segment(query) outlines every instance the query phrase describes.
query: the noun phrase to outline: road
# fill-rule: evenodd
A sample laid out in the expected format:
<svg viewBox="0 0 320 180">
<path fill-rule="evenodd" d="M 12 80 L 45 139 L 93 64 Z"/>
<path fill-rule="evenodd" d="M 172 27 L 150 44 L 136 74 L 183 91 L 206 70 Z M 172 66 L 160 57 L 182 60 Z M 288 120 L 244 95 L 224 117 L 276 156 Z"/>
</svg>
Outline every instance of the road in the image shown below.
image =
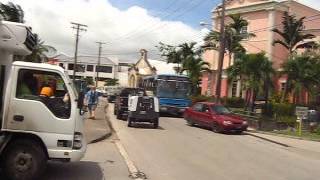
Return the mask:
<svg viewBox="0 0 320 180">
<path fill-rule="evenodd" d="M 119 138 L 130 158 L 134 163 L 138 169 L 146 175 L 148 179 L 157 180 L 233 180 L 237 179 L 246 180 L 314 180 L 320 178 L 320 154 L 316 154 L 291 147 L 286 147 L 276 144 L 248 135 L 236 135 L 216 134 L 209 130 L 202 128 L 188 126 L 182 118 L 160 118 L 160 129 L 153 129 L 147 124 L 142 124 L 135 128 L 128 128 L 125 121 L 117 120 L 112 115 L 111 120 Z"/>
</svg>

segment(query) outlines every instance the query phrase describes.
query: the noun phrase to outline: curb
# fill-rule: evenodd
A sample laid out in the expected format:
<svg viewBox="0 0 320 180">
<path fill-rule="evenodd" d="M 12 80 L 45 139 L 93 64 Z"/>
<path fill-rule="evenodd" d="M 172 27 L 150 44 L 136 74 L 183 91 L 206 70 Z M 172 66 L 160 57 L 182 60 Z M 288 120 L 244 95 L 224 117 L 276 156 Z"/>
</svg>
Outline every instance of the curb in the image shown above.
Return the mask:
<svg viewBox="0 0 320 180">
<path fill-rule="evenodd" d="M 101 136 L 101 137 L 95 139 L 90 141 L 90 142 L 87 143 L 89 144 L 93 144 L 104 140 L 109 138 L 112 134 L 112 132 L 110 132 L 106 134 Z"/>
<path fill-rule="evenodd" d="M 320 142 L 320 139 L 314 139 L 302 137 L 299 137 L 287 135 L 275 133 L 273 133 L 262 131 L 253 130 L 249 130 L 248 132 L 255 133 L 259 133 L 268 135 L 272 135 L 275 136 L 288 138 L 300 140 L 312 141 L 316 142 Z"/>
<path fill-rule="evenodd" d="M 292 147 L 288 145 L 277 141 L 272 140 L 268 138 L 267 138 L 257 135 L 253 132 L 245 132 L 244 134 L 252 136 L 266 141 L 279 145 L 285 147 Z"/>
<path fill-rule="evenodd" d="M 106 104 L 104 108 L 105 118 L 105 120 L 107 124 L 106 126 L 109 126 L 109 133 L 107 129 L 107 133 L 102 135 L 99 137 L 95 139 L 88 142 L 87 144 L 93 144 L 104 140 L 107 139 L 112 136 L 113 132 L 114 132 L 114 128 L 112 126 L 111 122 L 109 121 L 109 117 L 107 116 L 107 112 L 108 104 Z"/>
</svg>

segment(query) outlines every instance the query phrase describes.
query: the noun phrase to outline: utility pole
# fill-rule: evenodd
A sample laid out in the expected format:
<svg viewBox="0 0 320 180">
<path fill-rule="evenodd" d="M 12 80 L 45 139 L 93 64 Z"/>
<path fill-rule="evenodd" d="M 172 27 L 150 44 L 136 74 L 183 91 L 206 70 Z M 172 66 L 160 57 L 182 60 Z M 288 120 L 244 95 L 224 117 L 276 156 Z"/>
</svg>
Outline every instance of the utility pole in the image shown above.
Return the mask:
<svg viewBox="0 0 320 180">
<path fill-rule="evenodd" d="M 216 102 L 220 102 L 221 92 L 221 83 L 222 77 L 223 65 L 225 50 L 225 4 L 226 0 L 222 0 L 221 14 L 220 27 L 220 44 L 219 53 L 218 66 L 217 73 L 216 90 L 215 94 L 216 96 Z"/>
<path fill-rule="evenodd" d="M 101 55 L 102 45 L 107 43 L 100 42 L 96 42 L 99 46 L 99 47 L 98 62 L 96 68 L 96 88 L 98 86 L 99 74 L 98 66 L 99 67 L 100 67 L 101 61 Z"/>
<path fill-rule="evenodd" d="M 79 37 L 80 31 L 86 31 L 85 27 L 86 29 L 88 26 L 86 25 L 72 22 L 70 23 L 74 26 L 71 28 L 76 29 L 76 38 L 75 51 L 74 60 L 73 75 L 73 81 L 75 81 L 76 72 L 77 68 L 77 59 L 78 49 Z"/>
</svg>

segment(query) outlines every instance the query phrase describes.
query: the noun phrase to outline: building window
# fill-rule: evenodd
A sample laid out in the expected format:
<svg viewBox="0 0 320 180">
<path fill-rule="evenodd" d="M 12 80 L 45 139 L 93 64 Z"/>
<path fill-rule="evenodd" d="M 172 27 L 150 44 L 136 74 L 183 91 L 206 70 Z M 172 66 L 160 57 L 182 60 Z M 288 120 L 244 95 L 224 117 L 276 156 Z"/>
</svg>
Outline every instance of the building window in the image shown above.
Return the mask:
<svg viewBox="0 0 320 180">
<path fill-rule="evenodd" d="M 232 91 L 231 89 L 232 94 L 231 95 L 232 97 L 236 97 L 237 93 L 237 81 L 233 81 L 232 86 Z"/>
<path fill-rule="evenodd" d="M 64 64 L 63 63 L 59 63 L 59 66 L 63 68 L 64 68 Z"/>
<path fill-rule="evenodd" d="M 74 64 L 68 64 L 68 70 L 74 70 Z"/>
<path fill-rule="evenodd" d="M 283 93 L 285 90 L 286 82 L 282 82 L 280 85 L 280 89 Z"/>
<path fill-rule="evenodd" d="M 112 73 L 112 67 L 108 66 L 97 66 L 96 69 L 97 72 L 110 73 Z"/>
<path fill-rule="evenodd" d="M 92 72 L 93 72 L 93 65 L 87 65 L 87 71 Z"/>
<path fill-rule="evenodd" d="M 76 71 L 79 72 L 85 72 L 85 65 L 81 64 L 77 64 L 77 66 Z"/>
</svg>

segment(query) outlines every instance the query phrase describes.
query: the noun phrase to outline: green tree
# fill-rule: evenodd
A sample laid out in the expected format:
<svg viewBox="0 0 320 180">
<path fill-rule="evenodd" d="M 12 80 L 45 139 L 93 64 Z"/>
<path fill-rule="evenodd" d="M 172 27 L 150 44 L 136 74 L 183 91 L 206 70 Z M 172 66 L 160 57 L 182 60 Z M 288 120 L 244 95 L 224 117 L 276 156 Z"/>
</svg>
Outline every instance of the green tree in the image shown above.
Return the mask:
<svg viewBox="0 0 320 180">
<path fill-rule="evenodd" d="M 161 53 L 162 53 L 161 56 L 166 58 L 167 63 L 174 63 L 178 65 L 178 66 L 175 70 L 177 74 L 181 74 L 184 68 L 185 60 L 190 56 L 194 56 L 197 52 L 195 51 L 197 51 L 195 47 L 196 43 L 195 42 L 187 43 L 183 43 L 177 46 L 174 46 L 162 43 L 163 42 L 160 42 L 158 48 Z"/>
<path fill-rule="evenodd" d="M 5 19 L 3 20 L 9 21 L 21 23 L 24 23 L 24 12 L 20 6 L 11 2 L 10 2 L 6 4 L 0 3 L 0 15 Z"/>
<path fill-rule="evenodd" d="M 320 81 L 320 62 L 319 57 L 314 57 L 304 54 L 300 55 L 299 55 L 292 57 L 292 59 L 283 64 L 283 69 L 282 73 L 286 75 L 287 75 L 288 92 L 291 92 L 293 96 L 294 102 L 295 103 L 302 103 L 301 94 L 303 90 L 304 90 L 311 94 L 314 94 L 319 87 Z"/>
<path fill-rule="evenodd" d="M 249 102 L 255 102 L 257 95 L 261 94 L 261 92 L 264 92 L 264 96 L 268 97 L 268 93 L 269 89 L 265 87 L 270 83 L 274 72 L 272 64 L 265 55 L 266 54 L 262 52 L 255 54 L 245 54 L 237 61 L 231 66 L 227 69 L 228 79 L 229 81 L 240 80 L 247 91 L 246 96 L 246 109 L 249 105 L 251 103 Z M 254 108 L 253 103 L 251 109 L 253 112 Z"/>
<path fill-rule="evenodd" d="M 183 43 L 177 46 L 167 45 L 163 43 L 160 43 L 160 47 L 158 47 L 161 52 L 162 52 L 162 56 L 166 57 L 167 62 L 170 63 L 176 63 L 180 65 L 182 65 L 176 69 L 178 74 L 181 74 L 185 72 L 190 79 L 192 84 L 193 90 L 192 90 L 194 94 L 198 94 L 199 93 L 199 89 L 200 79 L 202 75 L 202 73 L 206 71 L 210 71 L 209 67 L 209 63 L 203 61 L 201 57 L 202 53 L 201 49 L 196 47 L 196 43 L 194 42 L 190 42 L 192 43 Z"/>
<path fill-rule="evenodd" d="M 293 15 L 289 15 L 289 13 L 288 12 L 284 12 L 284 14 L 282 22 L 282 30 L 276 28 L 271 31 L 275 32 L 282 38 L 274 40 L 273 45 L 279 44 L 287 49 L 289 53 L 289 59 L 297 49 L 306 48 L 310 48 L 314 46 L 315 42 L 310 40 L 316 37 L 312 34 L 307 34 L 303 32 L 304 30 L 304 21 L 305 17 L 300 18 L 298 19 Z M 310 41 L 306 41 L 304 40 L 308 40 Z"/>
<path fill-rule="evenodd" d="M 56 53 L 56 49 L 54 47 L 47 45 L 44 44 L 44 41 L 41 40 L 37 34 L 36 37 L 36 44 L 30 55 L 26 56 L 24 60 L 28 62 L 35 62 L 39 63 L 43 61 L 43 60 L 46 61 L 48 59 L 47 54 L 49 53 L 51 54 Z"/>
<path fill-rule="evenodd" d="M 245 48 L 241 45 L 241 41 L 245 39 L 255 37 L 255 34 L 251 33 L 245 33 L 244 34 L 243 29 L 249 25 L 248 21 L 244 19 L 238 14 L 228 16 L 231 18 L 231 23 L 225 26 L 225 49 L 228 53 L 229 59 L 229 67 L 231 64 L 231 58 L 236 59 L 234 58 L 240 54 L 246 53 L 245 52 Z M 214 49 L 217 50 L 219 46 L 221 36 L 219 31 L 215 31 L 213 30 L 204 38 L 205 44 L 203 47 L 204 48 Z"/>
<path fill-rule="evenodd" d="M 289 15 L 289 13 L 288 12 L 284 12 L 284 14 L 282 22 L 282 30 L 276 28 L 272 30 L 281 37 L 279 38 L 281 39 L 276 39 L 273 43 L 273 45 L 279 44 L 288 50 L 289 55 L 288 60 L 289 62 L 293 57 L 293 56 L 297 49 L 306 48 L 310 48 L 314 46 L 315 42 L 310 40 L 316 37 L 312 34 L 307 34 L 303 32 L 304 28 L 304 21 L 305 17 L 300 18 L 298 19 L 293 15 Z M 287 98 L 289 91 L 289 83 L 286 83 L 282 98 L 282 102 L 284 102 Z M 304 40 L 308 40 L 310 41 L 306 41 Z"/>
<path fill-rule="evenodd" d="M 114 79 L 108 79 L 106 80 L 104 85 L 107 86 L 114 86 L 119 85 L 119 79 L 112 78 Z"/>
</svg>

